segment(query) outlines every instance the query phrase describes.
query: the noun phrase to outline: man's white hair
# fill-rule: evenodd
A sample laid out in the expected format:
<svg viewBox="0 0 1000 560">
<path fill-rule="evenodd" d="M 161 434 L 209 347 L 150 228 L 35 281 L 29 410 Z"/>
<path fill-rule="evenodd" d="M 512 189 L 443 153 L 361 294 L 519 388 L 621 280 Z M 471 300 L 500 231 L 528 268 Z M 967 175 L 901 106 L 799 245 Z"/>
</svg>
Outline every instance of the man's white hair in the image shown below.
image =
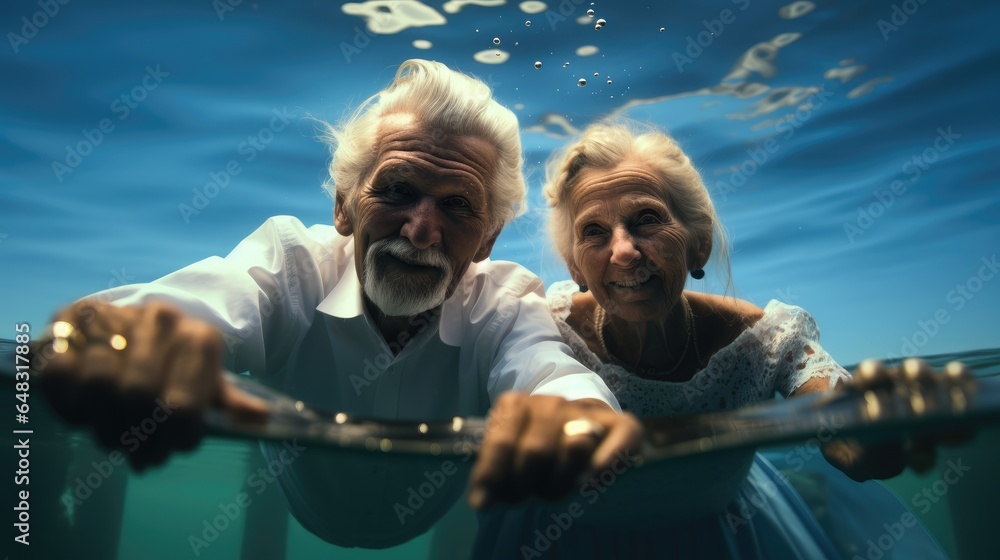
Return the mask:
<svg viewBox="0 0 1000 560">
<path fill-rule="evenodd" d="M 326 125 L 325 139 L 330 145 L 332 160 L 329 170 L 330 178 L 323 187 L 332 195 L 340 194 L 350 210 L 355 189 L 365 181 L 376 164 L 377 131 L 382 118 L 395 114 L 411 114 L 434 135 L 443 138 L 458 135 L 473 135 L 485 139 L 496 148 L 497 158 L 486 186 L 492 230 L 496 231 L 522 213 L 526 207 L 524 178 L 521 172 L 523 162 L 517 118 L 513 113 L 495 101 L 489 87 L 478 79 L 450 69 L 441 63 L 411 58 L 401 65 L 392 83 L 366 101 L 338 126 Z"/>
</svg>

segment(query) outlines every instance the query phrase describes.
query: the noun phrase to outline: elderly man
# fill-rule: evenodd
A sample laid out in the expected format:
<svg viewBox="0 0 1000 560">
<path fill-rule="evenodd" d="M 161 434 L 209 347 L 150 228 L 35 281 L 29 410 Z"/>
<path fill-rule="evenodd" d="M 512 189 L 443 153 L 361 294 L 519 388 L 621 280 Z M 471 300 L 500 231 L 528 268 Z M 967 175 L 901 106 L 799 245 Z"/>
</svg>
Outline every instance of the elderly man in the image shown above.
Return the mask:
<svg viewBox="0 0 1000 560">
<path fill-rule="evenodd" d="M 228 384 L 220 374 L 223 368 L 246 373 L 315 407 L 370 418 L 421 420 L 485 414 L 492 406 L 491 423 L 471 478 L 470 501 L 474 507 L 567 494 L 579 473 L 610 466 L 616 454 L 637 443 L 641 429 L 633 417 L 619 414 L 617 402 L 600 379 L 573 359 L 548 313 L 541 282 L 521 266 L 487 259 L 503 225 L 516 216 L 525 197 L 516 116 L 495 102 L 485 84 L 433 62 L 411 60 L 403 64 L 391 85 L 365 103 L 342 127 L 329 130 L 334 152 L 330 171 L 335 199 L 334 226 L 306 227 L 291 217 L 273 217 L 223 258 L 208 258 L 149 284 L 122 287 L 70 306 L 55 316 L 65 333 L 49 346 L 41 380 L 54 408 L 71 422 L 91 425 L 105 445 L 125 449 L 136 468 L 163 462 L 171 450 L 196 446 L 203 428 L 202 413 L 211 406 L 256 419 L 267 413 L 263 404 Z M 294 516 L 307 528 L 330 542 L 350 546 L 389 546 L 430 525 L 462 490 L 453 479 L 408 519 L 395 508 L 431 471 L 371 457 L 366 461 L 299 447 L 279 479 Z M 146 442 L 130 438 L 128 430 L 163 405 L 171 408 L 169 417 Z M 587 418 L 595 434 L 564 429 L 567 421 Z M 264 444 L 265 457 L 286 457 L 288 446 Z"/>
</svg>

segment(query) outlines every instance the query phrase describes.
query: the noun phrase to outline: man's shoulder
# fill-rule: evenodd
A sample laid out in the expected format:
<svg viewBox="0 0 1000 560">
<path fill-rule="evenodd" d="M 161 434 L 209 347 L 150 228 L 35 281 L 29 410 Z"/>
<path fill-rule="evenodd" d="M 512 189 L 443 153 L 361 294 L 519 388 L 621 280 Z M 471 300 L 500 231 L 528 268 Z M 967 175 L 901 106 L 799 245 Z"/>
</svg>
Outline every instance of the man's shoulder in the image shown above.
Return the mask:
<svg viewBox="0 0 1000 560">
<path fill-rule="evenodd" d="M 537 276 L 522 265 L 509 261 L 487 259 L 478 263 L 472 264 L 462 281 L 469 289 L 507 291 L 518 294 L 542 288 L 542 282 Z"/>
</svg>

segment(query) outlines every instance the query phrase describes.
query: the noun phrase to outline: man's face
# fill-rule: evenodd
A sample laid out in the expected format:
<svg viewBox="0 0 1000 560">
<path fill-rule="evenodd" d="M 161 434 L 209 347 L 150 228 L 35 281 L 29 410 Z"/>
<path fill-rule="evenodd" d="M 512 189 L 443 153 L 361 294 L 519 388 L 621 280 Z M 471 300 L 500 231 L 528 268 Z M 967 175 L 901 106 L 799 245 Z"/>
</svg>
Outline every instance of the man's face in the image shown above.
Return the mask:
<svg viewBox="0 0 1000 560">
<path fill-rule="evenodd" d="M 484 139 L 470 136 L 457 137 L 438 133 L 419 124 L 408 114 L 386 116 L 379 127 L 376 160 L 373 171 L 348 201 L 336 199 L 335 224 L 341 235 L 354 235 L 356 244 L 355 264 L 366 296 L 384 313 L 391 316 L 411 316 L 439 305 L 450 296 L 471 263 L 487 258 L 499 231 L 491 231 L 488 207 L 487 186 L 496 157 L 495 148 Z"/>
</svg>

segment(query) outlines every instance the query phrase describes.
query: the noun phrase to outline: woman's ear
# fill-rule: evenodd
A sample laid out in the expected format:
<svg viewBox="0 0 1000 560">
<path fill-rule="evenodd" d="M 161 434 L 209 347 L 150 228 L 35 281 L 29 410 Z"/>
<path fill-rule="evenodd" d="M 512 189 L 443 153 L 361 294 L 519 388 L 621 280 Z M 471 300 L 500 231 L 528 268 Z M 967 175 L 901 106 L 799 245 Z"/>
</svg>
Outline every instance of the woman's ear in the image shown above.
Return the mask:
<svg viewBox="0 0 1000 560">
<path fill-rule="evenodd" d="M 692 243 L 689 256 L 689 270 L 703 269 L 707 264 L 711 254 L 713 246 L 712 236 L 710 235 L 707 237 L 701 237 Z"/>
<path fill-rule="evenodd" d="M 567 260 L 567 267 L 569 271 L 574 282 L 581 285 L 585 285 L 586 281 L 583 275 L 572 259 Z"/>
<path fill-rule="evenodd" d="M 334 221 L 335 228 L 343 237 L 350 237 L 353 233 L 353 225 L 347 211 L 345 199 L 342 193 L 338 191 L 335 196 Z"/>
</svg>

